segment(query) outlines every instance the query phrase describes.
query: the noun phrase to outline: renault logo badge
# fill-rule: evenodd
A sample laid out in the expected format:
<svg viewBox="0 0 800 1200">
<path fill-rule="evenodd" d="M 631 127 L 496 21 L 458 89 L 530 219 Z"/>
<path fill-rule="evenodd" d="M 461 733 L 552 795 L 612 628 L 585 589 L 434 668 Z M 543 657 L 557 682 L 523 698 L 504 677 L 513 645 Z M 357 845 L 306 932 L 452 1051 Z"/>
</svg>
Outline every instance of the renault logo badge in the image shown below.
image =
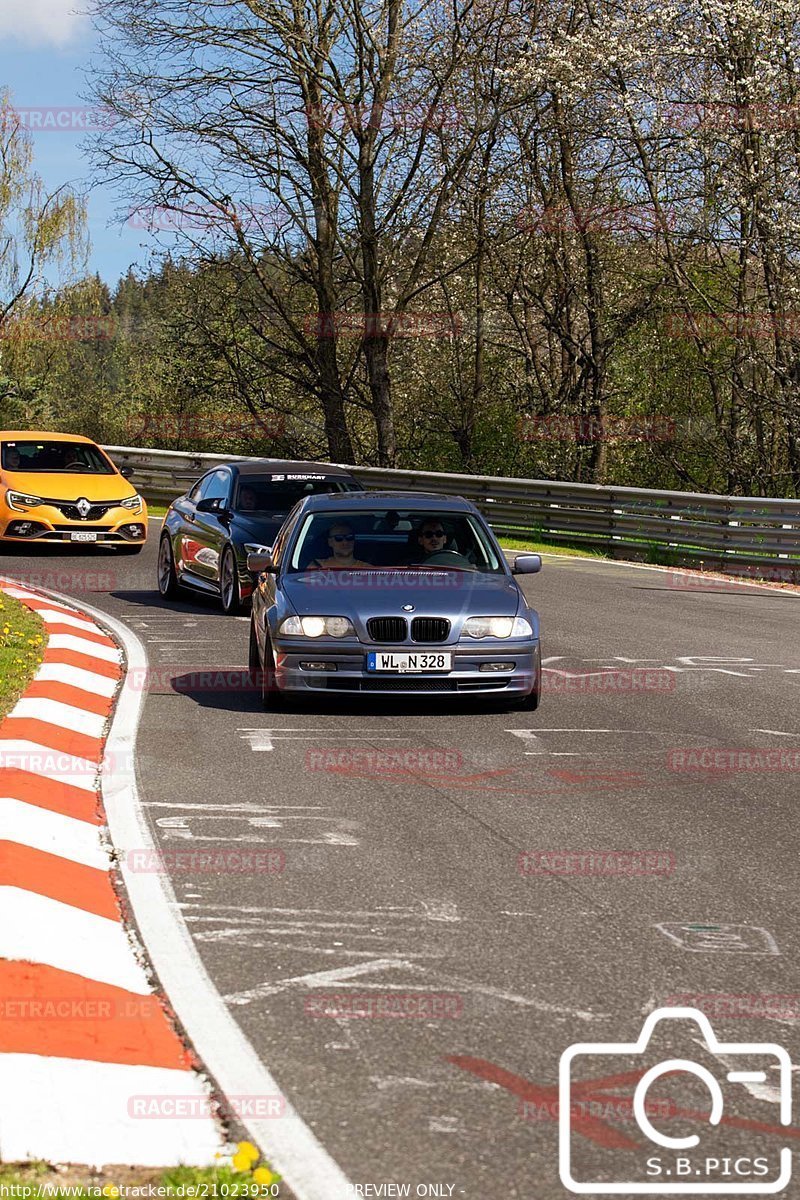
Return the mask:
<svg viewBox="0 0 800 1200">
<path fill-rule="evenodd" d="M 86 498 L 80 498 L 77 502 L 77 510 L 81 518 L 86 518 L 91 510 L 92 505 L 90 503 Z"/>
</svg>

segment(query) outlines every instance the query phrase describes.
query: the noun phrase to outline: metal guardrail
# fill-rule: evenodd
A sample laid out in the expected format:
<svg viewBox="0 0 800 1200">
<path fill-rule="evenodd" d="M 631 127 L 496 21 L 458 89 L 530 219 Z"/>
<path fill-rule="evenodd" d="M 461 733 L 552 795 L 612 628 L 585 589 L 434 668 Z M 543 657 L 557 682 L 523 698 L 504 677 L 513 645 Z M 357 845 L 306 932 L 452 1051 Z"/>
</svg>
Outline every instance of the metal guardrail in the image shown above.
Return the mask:
<svg viewBox="0 0 800 1200">
<path fill-rule="evenodd" d="M 654 547 L 673 556 L 675 563 L 701 560 L 706 567 L 729 562 L 770 566 L 775 578 L 788 579 L 800 576 L 800 501 L 653 490 L 578 483 L 358 467 L 349 467 L 353 475 L 370 488 L 461 495 L 475 502 L 498 534 L 595 549 L 619 557 L 645 557 Z M 105 446 L 118 465 L 132 468 L 132 481 L 149 500 L 168 502 L 185 491 L 207 469 L 227 462 L 248 461 L 247 457 Z"/>
</svg>

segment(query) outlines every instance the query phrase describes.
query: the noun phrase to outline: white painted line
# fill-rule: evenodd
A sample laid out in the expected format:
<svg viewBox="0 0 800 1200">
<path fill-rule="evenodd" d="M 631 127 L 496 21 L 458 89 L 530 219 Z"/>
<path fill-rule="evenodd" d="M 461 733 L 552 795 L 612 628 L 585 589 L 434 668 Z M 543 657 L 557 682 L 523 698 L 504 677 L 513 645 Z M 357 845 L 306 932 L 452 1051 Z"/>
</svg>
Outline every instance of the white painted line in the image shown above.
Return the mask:
<svg viewBox="0 0 800 1200">
<path fill-rule="evenodd" d="M 119 987 L 138 994 L 150 994 L 151 989 L 144 971 L 135 958 L 132 947 L 122 924 L 39 894 L 15 887 L 0 886 L 0 958 L 38 963 Z"/>
<path fill-rule="evenodd" d="M 122 871 L 139 930 L 158 978 L 177 1016 L 200 1057 L 224 1094 L 229 1096 L 280 1095 L 278 1084 L 228 1011 L 209 976 L 179 910 L 171 880 L 166 874 L 129 871 L 124 856 L 129 849 L 157 849 L 139 795 L 134 773 L 127 776 L 104 782 L 103 797 L 113 843 L 123 858 Z M 353 1186 L 300 1116 L 289 1109 L 279 1121 L 242 1116 L 242 1124 L 299 1200 L 352 1200 Z M 107 746 L 107 754 L 116 761 L 132 761 L 145 695 L 129 682 L 147 670 L 147 656 L 139 638 L 121 622 L 85 604 L 81 607 L 108 629 L 124 647 L 129 671 L 121 691 Z"/>
<path fill-rule="evenodd" d="M 94 791 L 99 769 L 99 762 L 85 759 L 59 751 L 45 745 L 25 740 L 1 739 L 0 744 L 0 767 L 10 768 L 42 775 L 49 779 L 88 791 Z"/>
<path fill-rule="evenodd" d="M 62 683 L 107 698 L 111 698 L 117 689 L 118 681 L 82 668 L 67 664 L 55 663 L 44 661 L 36 672 L 36 680 Z"/>
<path fill-rule="evenodd" d="M 53 634 L 48 638 L 47 649 L 59 649 L 75 651 L 97 659 L 118 664 L 121 660 L 119 651 L 115 647 L 97 644 L 79 636 L 66 634 Z"/>
<path fill-rule="evenodd" d="M 101 632 L 93 622 L 82 619 L 76 615 L 66 614 L 53 609 L 47 609 L 37 608 L 34 612 L 47 624 L 65 624 L 69 626 L 95 633 Z"/>
<path fill-rule="evenodd" d="M 214 1165 L 214 1153 L 223 1149 L 213 1121 L 196 1117 L 149 1119 L 129 1115 L 135 1097 L 149 1097 L 156 1105 L 162 1097 L 168 1107 L 170 1098 L 180 1098 L 200 1110 L 209 1103 L 203 1081 L 191 1071 L 22 1054 L 0 1054 L 0 1153 L 4 1162 L 31 1160 L 85 1163 L 92 1167 L 131 1162 L 143 1167 L 177 1166 L 181 1164 Z"/>
<path fill-rule="evenodd" d="M 108 871 L 110 867 L 109 857 L 100 840 L 100 827 L 89 822 L 63 815 L 11 797 L 0 797 L 0 836 L 15 843 L 32 847 L 96 869 Z"/>
<path fill-rule="evenodd" d="M 769 735 L 776 736 L 798 738 L 799 734 L 783 731 L 779 731 L 768 729 L 754 729 L 749 732 L 757 732 Z"/>
<path fill-rule="evenodd" d="M 17 718 L 35 719 L 47 722 L 64 729 L 96 738 L 102 738 L 107 719 L 101 716 L 59 701 L 40 697 L 26 698 L 22 697 L 8 715 Z"/>
</svg>

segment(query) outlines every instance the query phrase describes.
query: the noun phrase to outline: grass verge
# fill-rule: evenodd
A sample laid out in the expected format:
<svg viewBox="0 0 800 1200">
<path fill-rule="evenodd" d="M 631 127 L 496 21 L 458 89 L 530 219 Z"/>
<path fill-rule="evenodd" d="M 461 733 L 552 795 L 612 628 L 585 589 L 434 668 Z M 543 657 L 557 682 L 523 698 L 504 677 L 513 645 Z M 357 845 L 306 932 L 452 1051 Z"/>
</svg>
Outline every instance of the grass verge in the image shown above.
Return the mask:
<svg viewBox="0 0 800 1200">
<path fill-rule="evenodd" d="M 0 1165 L 0 1198 L 15 1200 L 102 1200 L 127 1200 L 131 1197 L 175 1197 L 184 1200 L 209 1200 L 234 1197 L 263 1198 L 286 1196 L 286 1191 L 281 1188 L 281 1177 L 259 1162 L 259 1151 L 250 1143 L 239 1143 L 236 1153 L 212 1168 L 178 1167 L 164 1169 L 124 1166 L 95 1169 L 84 1166 L 54 1166 L 45 1162 Z"/>
<path fill-rule="evenodd" d="M 606 554 L 599 550 L 590 550 L 543 542 L 499 535 L 499 540 L 503 548 L 515 551 L 525 551 L 558 555 L 563 556 L 589 558 L 609 558 Z"/>
<path fill-rule="evenodd" d="M 0 593 L 0 721 L 6 716 L 26 688 L 41 662 L 46 639 L 45 625 L 36 614 L 16 600 Z"/>
</svg>

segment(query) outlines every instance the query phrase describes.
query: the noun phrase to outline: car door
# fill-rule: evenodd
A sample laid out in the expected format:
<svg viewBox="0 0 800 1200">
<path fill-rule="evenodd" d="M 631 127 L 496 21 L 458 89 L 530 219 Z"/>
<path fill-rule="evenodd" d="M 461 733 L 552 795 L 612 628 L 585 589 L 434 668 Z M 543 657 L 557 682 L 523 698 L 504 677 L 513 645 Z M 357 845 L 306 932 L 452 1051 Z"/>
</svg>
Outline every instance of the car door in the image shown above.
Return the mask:
<svg viewBox="0 0 800 1200">
<path fill-rule="evenodd" d="M 193 572 L 197 579 L 218 586 L 222 551 L 229 534 L 228 519 L 231 485 L 231 471 L 226 468 L 220 468 L 208 474 L 204 480 L 199 500 L 195 505 L 192 532 L 194 561 Z M 205 505 L 215 501 L 220 507 L 219 511 L 205 511 Z"/>
<path fill-rule="evenodd" d="M 168 515 L 167 522 L 173 542 L 173 549 L 179 575 L 195 576 L 195 558 L 200 546 L 196 539 L 196 506 L 203 494 L 204 488 L 209 484 L 212 472 L 208 472 L 197 481 L 187 494 L 174 502 Z"/>
</svg>

